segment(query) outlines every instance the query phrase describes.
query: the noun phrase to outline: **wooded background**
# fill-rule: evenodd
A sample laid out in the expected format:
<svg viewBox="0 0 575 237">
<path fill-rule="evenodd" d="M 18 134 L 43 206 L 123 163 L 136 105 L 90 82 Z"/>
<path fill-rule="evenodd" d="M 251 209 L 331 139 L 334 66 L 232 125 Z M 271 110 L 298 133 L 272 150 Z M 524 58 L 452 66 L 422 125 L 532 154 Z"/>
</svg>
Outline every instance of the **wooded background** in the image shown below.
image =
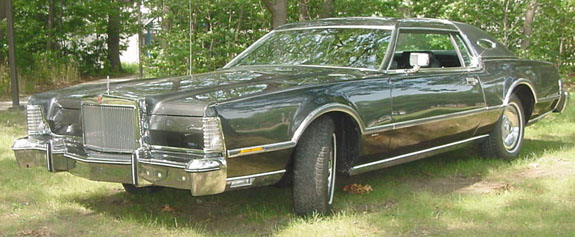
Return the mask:
<svg viewBox="0 0 575 237">
<path fill-rule="evenodd" d="M 575 71 L 575 0 L 214 0 L 208 1 L 190 0 L 13 0 L 18 62 L 22 92 L 34 92 L 38 86 L 70 83 L 86 77 L 123 73 L 128 65 L 121 64 L 120 55 L 126 46 L 123 39 L 140 32 L 153 32 L 151 43 L 143 46 L 143 64 L 147 77 L 181 75 L 213 70 L 220 67 L 260 37 L 275 27 L 288 23 L 330 17 L 365 16 L 390 17 L 416 17 L 439 18 L 469 23 L 485 30 L 509 47 L 513 52 L 522 57 L 553 62 L 566 78 L 572 78 Z M 0 0 L 0 95 L 8 93 L 9 81 L 7 66 L 7 52 L 5 9 L 6 0 Z"/>
</svg>

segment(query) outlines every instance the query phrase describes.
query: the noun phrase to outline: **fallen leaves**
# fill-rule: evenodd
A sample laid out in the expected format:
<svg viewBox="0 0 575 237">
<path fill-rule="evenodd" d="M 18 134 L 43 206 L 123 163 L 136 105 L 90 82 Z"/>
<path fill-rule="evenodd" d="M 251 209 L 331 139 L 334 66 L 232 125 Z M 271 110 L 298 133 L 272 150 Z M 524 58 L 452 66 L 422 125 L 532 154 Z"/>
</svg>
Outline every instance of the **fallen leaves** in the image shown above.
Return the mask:
<svg viewBox="0 0 575 237">
<path fill-rule="evenodd" d="M 360 184 L 352 184 L 344 186 L 343 191 L 348 193 L 357 194 L 365 194 L 370 192 L 374 190 L 373 189 L 369 184 L 364 185 Z"/>
<path fill-rule="evenodd" d="M 163 212 L 167 212 L 172 213 L 176 211 L 175 208 L 174 208 L 168 204 L 167 204 L 163 205 L 163 206 L 161 210 Z"/>
<path fill-rule="evenodd" d="M 23 230 L 17 233 L 16 236 L 22 237 L 26 236 L 27 237 L 40 237 L 55 236 L 55 234 L 49 231 L 48 227 L 47 226 L 41 227 L 43 228 L 32 230 Z"/>
<path fill-rule="evenodd" d="M 513 190 L 514 189 L 513 185 L 509 184 L 510 183 L 507 183 L 503 184 L 499 186 L 494 188 L 494 190 L 498 192 L 498 193 L 505 192 L 505 193 Z"/>
</svg>

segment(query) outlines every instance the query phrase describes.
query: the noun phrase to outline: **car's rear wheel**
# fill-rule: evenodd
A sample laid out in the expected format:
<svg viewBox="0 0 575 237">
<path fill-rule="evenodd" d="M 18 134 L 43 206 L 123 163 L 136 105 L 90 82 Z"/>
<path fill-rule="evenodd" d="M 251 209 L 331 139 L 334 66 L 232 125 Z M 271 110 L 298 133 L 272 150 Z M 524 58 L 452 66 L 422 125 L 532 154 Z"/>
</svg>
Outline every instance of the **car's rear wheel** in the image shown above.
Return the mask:
<svg viewBox="0 0 575 237">
<path fill-rule="evenodd" d="M 294 163 L 293 190 L 294 209 L 297 214 L 302 215 L 306 215 L 311 213 L 328 214 L 331 210 L 335 190 L 337 142 L 334 121 L 329 117 L 321 117 L 312 123 L 306 130 L 298 142 L 295 150 Z"/>
<path fill-rule="evenodd" d="M 137 187 L 132 184 L 122 184 L 125 191 L 128 193 L 136 195 L 151 194 L 159 191 L 163 188 L 159 186 L 155 186 Z"/>
<path fill-rule="evenodd" d="M 503 113 L 497 122 L 496 125 L 489 135 L 490 135 L 481 145 L 482 155 L 486 157 L 494 157 L 508 160 L 513 158 L 518 155 L 523 142 L 525 122 L 523 108 L 521 102 L 517 96 L 513 95 L 510 100 L 509 104 L 504 109 Z"/>
</svg>

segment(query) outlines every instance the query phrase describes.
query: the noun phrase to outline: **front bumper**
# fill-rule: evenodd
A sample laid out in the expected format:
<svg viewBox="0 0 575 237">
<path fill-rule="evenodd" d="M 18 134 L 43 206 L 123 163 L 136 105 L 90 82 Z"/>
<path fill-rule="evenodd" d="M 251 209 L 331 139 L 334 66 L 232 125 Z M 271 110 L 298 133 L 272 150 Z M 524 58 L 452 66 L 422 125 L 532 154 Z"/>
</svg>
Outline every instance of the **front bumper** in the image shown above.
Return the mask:
<svg viewBox="0 0 575 237">
<path fill-rule="evenodd" d="M 554 111 L 555 112 L 559 113 L 563 113 L 566 109 L 568 105 L 569 97 L 569 92 L 565 91 L 563 91 L 557 103 L 557 105 Z"/>
<path fill-rule="evenodd" d="M 140 187 L 154 185 L 191 190 L 192 195 L 197 196 L 221 193 L 226 189 L 227 168 L 225 157 L 221 156 L 211 157 L 199 152 L 192 152 L 184 150 L 167 150 L 160 147 L 141 148 L 130 154 L 101 153 L 84 149 L 82 142 L 73 138 L 65 138 L 49 136 L 35 136 L 17 139 L 12 148 L 19 166 L 25 168 L 40 166 L 44 167 L 51 172 L 66 172 L 95 181 L 102 181 L 133 184 Z"/>
</svg>

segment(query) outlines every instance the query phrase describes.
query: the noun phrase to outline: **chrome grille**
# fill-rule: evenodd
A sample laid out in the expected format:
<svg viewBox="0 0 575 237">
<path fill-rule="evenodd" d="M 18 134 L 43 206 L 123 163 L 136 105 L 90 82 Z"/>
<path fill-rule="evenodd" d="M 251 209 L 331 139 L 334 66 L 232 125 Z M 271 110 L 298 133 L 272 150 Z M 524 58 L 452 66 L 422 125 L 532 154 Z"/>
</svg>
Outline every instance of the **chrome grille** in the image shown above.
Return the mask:
<svg viewBox="0 0 575 237">
<path fill-rule="evenodd" d="M 131 153 L 139 146 L 137 141 L 138 137 L 137 114 L 134 107 L 128 106 L 102 105 L 83 104 L 82 108 L 83 128 L 85 147 L 93 149 L 108 152 L 112 152 Z"/>
</svg>

